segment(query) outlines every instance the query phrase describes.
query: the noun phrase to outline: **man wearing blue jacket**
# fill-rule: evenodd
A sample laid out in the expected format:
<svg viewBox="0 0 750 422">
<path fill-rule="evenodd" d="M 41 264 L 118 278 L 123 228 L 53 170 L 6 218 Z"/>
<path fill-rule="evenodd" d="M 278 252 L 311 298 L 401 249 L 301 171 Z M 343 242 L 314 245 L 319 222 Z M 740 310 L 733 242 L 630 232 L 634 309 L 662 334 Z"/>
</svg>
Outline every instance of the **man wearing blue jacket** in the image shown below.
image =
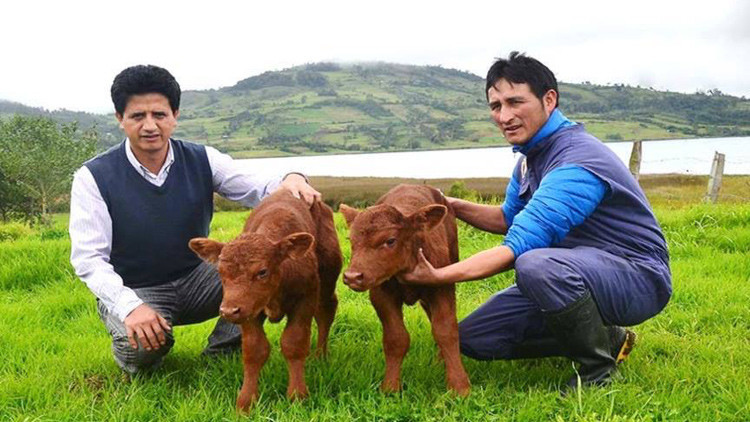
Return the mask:
<svg viewBox="0 0 750 422">
<path fill-rule="evenodd" d="M 503 244 L 446 267 L 435 269 L 422 256 L 416 269 L 402 278 L 407 282 L 434 285 L 481 279 L 515 267 L 517 283 L 497 293 L 460 323 L 459 332 L 462 354 L 481 360 L 566 356 L 579 363 L 578 376 L 573 376 L 567 384 L 571 387 L 608 384 L 618 364 L 628 355 L 635 341 L 635 333 L 621 327 L 638 324 L 659 313 L 671 297 L 671 276 L 666 242 L 643 191 L 618 157 L 600 141 L 586 132 L 583 126 L 567 119 L 557 107 L 559 94 L 555 75 L 541 62 L 513 51 L 507 59 L 499 59 L 490 68 L 486 81 L 486 94 L 493 119 L 515 151 L 522 154 L 514 170 L 502 206 L 483 205 L 448 197 L 458 218 L 482 230 L 506 235 Z"/>
</svg>

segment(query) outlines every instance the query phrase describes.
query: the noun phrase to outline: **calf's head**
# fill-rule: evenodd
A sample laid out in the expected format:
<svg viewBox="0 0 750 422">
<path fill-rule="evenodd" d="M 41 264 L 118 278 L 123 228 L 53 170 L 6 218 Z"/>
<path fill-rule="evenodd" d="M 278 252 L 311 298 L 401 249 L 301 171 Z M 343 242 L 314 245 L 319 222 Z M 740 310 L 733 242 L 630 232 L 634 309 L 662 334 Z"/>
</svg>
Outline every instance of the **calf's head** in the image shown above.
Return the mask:
<svg viewBox="0 0 750 422">
<path fill-rule="evenodd" d="M 205 261 L 217 264 L 223 287 L 223 298 L 220 308 L 220 315 L 230 322 L 239 323 L 259 315 L 277 293 L 281 280 L 280 264 L 287 259 L 295 259 L 303 256 L 310 249 L 314 242 L 313 236 L 307 233 L 294 233 L 274 243 L 265 236 L 253 233 L 246 233 L 226 244 L 206 238 L 195 238 L 189 241 L 189 247 Z"/>
<path fill-rule="evenodd" d="M 409 215 L 404 215 L 395 207 L 385 204 L 378 205 L 359 211 L 342 203 L 340 209 L 350 229 L 351 257 L 349 268 L 344 272 L 344 283 L 355 291 L 365 291 L 382 283 L 395 275 L 413 269 L 417 262 L 420 233 L 434 228 L 442 222 L 448 210 L 444 205 L 428 205 Z"/>
</svg>

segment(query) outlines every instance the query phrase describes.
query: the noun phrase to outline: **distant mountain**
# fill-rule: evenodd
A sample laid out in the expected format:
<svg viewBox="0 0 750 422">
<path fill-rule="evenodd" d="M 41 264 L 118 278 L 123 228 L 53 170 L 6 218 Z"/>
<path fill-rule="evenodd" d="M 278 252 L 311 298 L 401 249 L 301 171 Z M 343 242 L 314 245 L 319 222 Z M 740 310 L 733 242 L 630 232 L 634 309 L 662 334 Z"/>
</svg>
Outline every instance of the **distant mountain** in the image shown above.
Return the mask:
<svg viewBox="0 0 750 422">
<path fill-rule="evenodd" d="M 471 73 L 434 66 L 417 66 L 381 63 L 342 64 L 316 63 L 265 73 L 242 80 L 233 86 L 214 90 L 183 92 L 181 116 L 175 136 L 211 145 L 238 157 L 243 157 L 357 151 L 380 151 L 488 146 L 506 144 L 490 120 L 484 92 L 484 79 Z M 682 94 L 622 85 L 605 86 L 561 83 L 560 109 L 571 118 L 586 124 L 589 130 L 603 140 L 661 139 L 712 136 L 750 136 L 750 100 L 725 95 L 717 90 L 694 94 Z M 97 123 L 104 146 L 118 142 L 121 136 L 113 117 L 66 111 L 49 112 L 0 101 L 0 116 L 15 107 L 20 114 L 45 113 L 61 121 L 78 120 L 83 128 Z"/>
</svg>

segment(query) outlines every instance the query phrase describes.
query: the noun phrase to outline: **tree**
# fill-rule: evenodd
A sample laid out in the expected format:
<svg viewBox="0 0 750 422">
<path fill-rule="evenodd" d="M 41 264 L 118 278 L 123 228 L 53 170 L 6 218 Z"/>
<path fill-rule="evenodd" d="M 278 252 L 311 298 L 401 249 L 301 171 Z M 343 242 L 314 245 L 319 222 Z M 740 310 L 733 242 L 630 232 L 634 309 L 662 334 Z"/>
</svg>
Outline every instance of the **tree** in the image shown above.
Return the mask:
<svg viewBox="0 0 750 422">
<path fill-rule="evenodd" d="M 14 195 L 30 199 L 34 209 L 41 213 L 42 218 L 46 220 L 50 203 L 69 191 L 74 171 L 81 166 L 84 161 L 94 155 L 97 143 L 95 130 L 90 130 L 80 134 L 77 129 L 77 123 L 59 125 L 49 118 L 17 115 L 6 121 L 0 120 L 0 172 L 4 175 L 5 183 L 19 190 Z M 24 213 L 27 217 L 34 211 L 28 210 Z"/>
<path fill-rule="evenodd" d="M 24 194 L 20 186 L 13 180 L 8 179 L 0 167 L 0 217 L 3 221 L 7 221 L 11 216 L 18 215 L 33 215 L 33 211 L 30 207 L 30 198 Z"/>
</svg>

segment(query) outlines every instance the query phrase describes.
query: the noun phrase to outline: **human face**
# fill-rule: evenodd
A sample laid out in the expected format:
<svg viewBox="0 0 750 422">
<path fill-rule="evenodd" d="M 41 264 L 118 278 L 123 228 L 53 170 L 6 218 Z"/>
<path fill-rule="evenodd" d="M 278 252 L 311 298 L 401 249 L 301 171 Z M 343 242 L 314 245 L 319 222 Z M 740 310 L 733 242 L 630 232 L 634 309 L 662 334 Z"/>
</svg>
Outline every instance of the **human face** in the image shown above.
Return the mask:
<svg viewBox="0 0 750 422">
<path fill-rule="evenodd" d="M 536 97 L 527 83 L 511 83 L 504 79 L 500 79 L 497 83 L 488 90 L 489 105 L 491 110 L 491 117 L 502 132 L 507 141 L 512 145 L 522 145 L 528 142 L 546 122 L 555 107 L 557 94 L 554 90 L 547 91 L 541 100 Z"/>
<path fill-rule="evenodd" d="M 156 93 L 149 93 L 130 96 L 122 115 L 118 113 L 116 115 L 121 127 L 129 139 L 131 147 L 136 157 L 153 156 L 168 152 L 169 139 L 177 124 L 176 120 L 179 115 L 179 110 L 173 113 L 168 100 L 164 95 Z"/>
</svg>

